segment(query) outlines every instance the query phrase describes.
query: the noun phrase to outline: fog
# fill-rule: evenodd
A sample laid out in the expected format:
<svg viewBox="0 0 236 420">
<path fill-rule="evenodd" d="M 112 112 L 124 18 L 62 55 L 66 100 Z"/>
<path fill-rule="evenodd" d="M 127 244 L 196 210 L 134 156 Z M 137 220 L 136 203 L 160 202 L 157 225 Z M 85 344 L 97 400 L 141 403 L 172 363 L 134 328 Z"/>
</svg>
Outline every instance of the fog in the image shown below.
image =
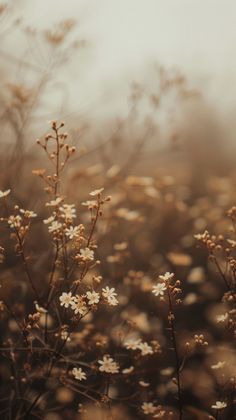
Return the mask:
<svg viewBox="0 0 236 420">
<path fill-rule="evenodd" d="M 233 115 L 235 107 L 235 97 L 233 88 L 236 84 L 235 59 L 236 32 L 235 27 L 236 5 L 234 0 L 131 0 L 69 0 L 65 1 L 51 0 L 34 1 L 30 0 L 22 0 L 13 3 L 26 24 L 40 28 L 47 28 L 55 22 L 71 17 L 77 20 L 77 34 L 88 42 L 85 49 L 71 57 L 70 63 L 60 74 L 60 81 L 67 86 L 69 97 L 69 112 L 93 115 L 95 119 L 124 112 L 127 102 L 128 88 L 131 81 L 148 81 L 153 63 L 157 62 L 169 68 L 178 68 L 185 74 L 193 87 L 200 88 L 209 102 L 213 104 L 225 115 Z M 20 45 L 15 54 L 20 56 L 26 45 Z"/>
</svg>

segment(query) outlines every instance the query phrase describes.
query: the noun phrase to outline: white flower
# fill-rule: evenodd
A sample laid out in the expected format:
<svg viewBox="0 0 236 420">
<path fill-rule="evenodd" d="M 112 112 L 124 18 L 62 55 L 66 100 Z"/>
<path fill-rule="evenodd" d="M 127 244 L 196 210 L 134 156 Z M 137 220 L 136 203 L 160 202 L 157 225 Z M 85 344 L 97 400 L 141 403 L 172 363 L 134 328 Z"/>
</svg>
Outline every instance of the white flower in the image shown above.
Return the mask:
<svg viewBox="0 0 236 420">
<path fill-rule="evenodd" d="M 152 291 L 152 293 L 156 296 L 163 296 L 164 294 L 164 292 L 167 288 L 165 284 L 166 283 L 158 283 L 157 285 L 153 286 Z"/>
<path fill-rule="evenodd" d="M 225 361 L 220 361 L 216 364 L 211 366 L 211 369 L 220 369 L 224 367 L 226 363 Z"/>
<path fill-rule="evenodd" d="M 225 322 L 228 318 L 228 313 L 227 312 L 224 314 L 216 316 L 218 317 L 216 318 L 218 323 L 223 322 Z"/>
<path fill-rule="evenodd" d="M 84 380 L 86 379 L 86 375 L 81 368 L 78 368 L 74 367 L 72 371 L 72 373 L 75 378 L 76 379 L 80 381 Z"/>
<path fill-rule="evenodd" d="M 79 226 L 75 226 L 75 227 L 70 226 L 69 228 L 66 228 L 66 236 L 70 238 L 68 239 L 73 239 L 74 237 L 78 237 L 80 232 L 80 228 Z"/>
<path fill-rule="evenodd" d="M 200 241 L 204 241 L 209 236 L 209 232 L 206 230 L 204 233 L 200 234 L 195 234 L 194 237 L 195 238 Z"/>
<path fill-rule="evenodd" d="M 139 349 L 139 344 L 140 346 L 141 340 L 139 339 L 135 340 L 130 340 L 124 343 L 124 345 L 126 348 L 126 349 L 130 350 L 134 350 Z"/>
<path fill-rule="evenodd" d="M 174 273 L 167 272 L 163 275 L 159 275 L 159 278 L 164 281 L 168 281 L 172 279 L 174 277 Z"/>
<path fill-rule="evenodd" d="M 53 221 L 49 227 L 48 228 L 49 233 L 52 233 L 56 231 L 59 231 L 62 226 L 62 224 L 61 223 L 57 221 Z"/>
<path fill-rule="evenodd" d="M 45 314 L 49 312 L 44 308 L 41 306 L 40 307 L 37 301 L 34 302 L 35 306 L 35 307 L 37 311 L 38 312 L 42 314 Z"/>
<path fill-rule="evenodd" d="M 194 237 L 196 239 L 200 241 L 200 240 L 204 239 L 203 236 L 203 234 L 195 234 Z"/>
<path fill-rule="evenodd" d="M 122 370 L 123 375 L 124 374 L 128 374 L 133 372 L 134 370 L 134 366 L 130 366 L 129 368 L 126 368 Z"/>
<path fill-rule="evenodd" d="M 63 199 L 62 197 L 58 197 L 54 200 L 49 201 L 51 202 L 46 203 L 46 206 L 49 207 L 55 207 L 59 205 L 63 200 Z"/>
<path fill-rule="evenodd" d="M 84 206 L 89 207 L 93 207 L 97 205 L 97 202 L 94 200 L 88 200 L 84 202 L 82 202 L 83 207 Z"/>
<path fill-rule="evenodd" d="M 87 308 L 84 300 L 82 296 L 77 295 L 77 296 L 74 297 L 71 303 L 71 307 L 75 314 L 79 314 L 78 313 L 82 316 L 86 314 L 87 310 Z"/>
<path fill-rule="evenodd" d="M 83 260 L 86 261 L 92 261 L 94 258 L 94 251 L 90 249 L 87 246 L 85 249 L 81 249 L 80 251 L 80 255 Z"/>
<path fill-rule="evenodd" d="M 67 341 L 65 342 L 70 342 L 71 340 L 70 336 L 68 331 L 64 330 L 62 331 L 61 332 L 61 339 Z"/>
<path fill-rule="evenodd" d="M 55 219 L 55 215 L 50 216 L 48 219 L 45 219 L 43 220 L 44 224 L 48 224 L 52 223 Z"/>
<path fill-rule="evenodd" d="M 18 228 L 22 225 L 21 224 L 22 219 L 20 215 L 13 216 L 15 215 L 10 215 L 8 220 L 8 224 L 9 224 L 11 228 Z"/>
<path fill-rule="evenodd" d="M 145 387 L 149 387 L 150 385 L 150 383 L 140 380 L 139 383 L 140 386 Z"/>
<path fill-rule="evenodd" d="M 76 218 L 76 211 L 75 206 L 74 204 L 68 205 L 70 204 L 63 204 L 63 206 L 59 207 L 60 212 L 61 210 L 62 216 L 62 217 L 66 219 L 67 220 L 73 220 L 71 219 Z"/>
<path fill-rule="evenodd" d="M 227 404 L 224 402 L 220 401 L 216 401 L 216 403 L 211 406 L 213 408 L 217 410 L 219 410 L 223 409 L 227 407 Z"/>
<path fill-rule="evenodd" d="M 91 196 L 98 196 L 99 195 L 103 192 L 104 188 L 100 188 L 102 189 L 98 189 L 91 192 L 90 193 Z"/>
<path fill-rule="evenodd" d="M 144 413 L 145 414 L 149 415 L 150 414 L 154 414 L 157 408 L 153 403 L 144 402 L 141 407 Z"/>
<path fill-rule="evenodd" d="M 0 198 L 7 197 L 5 196 L 9 195 L 11 190 L 9 189 L 5 191 L 1 191 L 0 189 Z"/>
<path fill-rule="evenodd" d="M 114 374 L 119 372 L 119 365 L 115 362 L 113 358 L 112 358 L 108 355 L 104 355 L 103 358 L 103 360 L 99 360 L 98 362 L 101 366 L 99 368 L 100 371 L 102 372 Z"/>
<path fill-rule="evenodd" d="M 64 308 L 68 308 L 73 302 L 74 297 L 73 299 L 72 294 L 70 291 L 69 293 L 63 292 L 61 296 L 59 297 L 60 303 L 61 301 L 60 305 L 66 307 Z"/>
<path fill-rule="evenodd" d="M 164 416 L 166 412 L 164 410 L 160 410 L 159 412 L 154 415 L 154 418 L 160 418 L 164 417 Z"/>
<path fill-rule="evenodd" d="M 138 345 L 138 349 L 142 350 L 141 351 L 141 355 L 144 356 L 148 355 L 149 354 L 153 354 L 153 350 L 151 346 L 150 345 L 149 346 L 147 342 L 143 342 L 142 344 L 142 342 Z"/>
<path fill-rule="evenodd" d="M 115 288 L 109 288 L 107 285 L 106 287 L 102 289 L 102 293 L 103 297 L 107 300 L 108 304 L 112 306 L 115 306 L 119 303 L 116 297 L 117 295 L 116 291 L 115 293 Z"/>
<path fill-rule="evenodd" d="M 227 239 L 227 242 L 233 247 L 235 247 L 236 245 L 236 241 L 231 239 Z"/>
<path fill-rule="evenodd" d="M 24 217 L 28 218 L 32 218 L 37 217 L 37 214 L 35 212 L 28 210 L 20 209 L 20 211 L 24 216 Z"/>
<path fill-rule="evenodd" d="M 98 303 L 100 299 L 100 297 L 99 293 L 98 293 L 94 291 L 90 292 L 89 290 L 86 294 L 86 295 L 88 299 L 88 303 L 89 305 L 93 305 Z"/>
</svg>

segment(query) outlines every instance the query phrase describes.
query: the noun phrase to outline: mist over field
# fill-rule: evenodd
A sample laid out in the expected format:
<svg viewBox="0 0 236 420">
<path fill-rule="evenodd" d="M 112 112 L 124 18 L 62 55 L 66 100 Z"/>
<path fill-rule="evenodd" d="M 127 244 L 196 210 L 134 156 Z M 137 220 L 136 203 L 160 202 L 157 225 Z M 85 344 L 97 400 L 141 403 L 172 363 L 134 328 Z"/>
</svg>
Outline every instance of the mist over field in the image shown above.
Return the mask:
<svg viewBox="0 0 236 420">
<path fill-rule="evenodd" d="M 236 6 L 234 0 L 208 0 L 199 2 L 192 0 L 148 0 L 124 0 L 118 1 L 74 0 L 59 2 L 55 0 L 35 2 L 29 0 L 9 1 L 19 13 L 25 24 L 37 28 L 46 28 L 58 21 L 69 18 L 74 18 L 77 22 L 73 37 L 84 38 L 88 44 L 86 50 L 79 53 L 71 54 L 70 61 L 59 78 L 69 92 L 68 104 L 72 113 L 86 115 L 91 114 L 93 119 L 104 118 L 127 110 L 127 91 L 131 81 L 154 83 L 152 69 L 154 62 L 170 68 L 178 68 L 186 75 L 192 86 L 202 90 L 208 101 L 226 117 L 231 118 L 235 111 L 235 96 L 232 88 L 236 83 L 234 50 L 236 41 L 235 20 Z M 10 52 L 20 59 L 23 52 L 30 61 L 35 56 L 43 68 L 43 53 L 24 42 L 19 44 L 13 32 Z M 16 79 L 20 75 L 15 73 Z"/>
</svg>

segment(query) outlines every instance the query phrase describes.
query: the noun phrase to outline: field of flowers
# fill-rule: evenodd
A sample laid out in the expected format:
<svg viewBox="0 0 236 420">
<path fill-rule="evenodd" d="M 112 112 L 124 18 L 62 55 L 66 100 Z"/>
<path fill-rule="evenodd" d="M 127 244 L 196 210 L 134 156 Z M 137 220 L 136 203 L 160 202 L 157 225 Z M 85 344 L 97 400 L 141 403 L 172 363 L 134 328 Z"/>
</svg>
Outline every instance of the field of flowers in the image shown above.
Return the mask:
<svg viewBox="0 0 236 420">
<path fill-rule="evenodd" d="M 223 165 L 225 161 L 211 151 L 205 158 L 206 148 L 194 144 L 192 153 L 177 130 L 171 130 L 166 146 L 154 152 L 147 149 L 163 136 L 155 117 L 163 108 L 167 97 L 184 109 L 186 101 L 199 100 L 199 93 L 189 88 L 184 77 L 177 72 L 169 72 L 160 67 L 157 71 L 157 85 L 153 92 L 134 83 L 131 88 L 129 115 L 112 126 L 100 127 L 105 132 L 103 141 L 92 143 L 84 125 L 52 119 L 39 139 L 34 116 L 41 99 L 41 93 L 47 87 L 51 74 L 43 74 L 32 90 L 21 84 L 3 83 L 0 104 L 2 129 L 0 143 L 0 230 L 0 324 L 1 332 L 0 355 L 0 414 L 3 419 L 84 420 L 128 420 L 161 418 L 168 420 L 236 419 L 236 251 L 236 210 L 235 173 L 231 169 L 223 173 L 213 169 L 216 161 Z M 68 46 L 63 42 L 73 26 L 68 20 L 56 29 L 44 32 L 47 44 L 56 49 L 55 62 L 56 67 Z M 147 118 L 143 101 L 151 103 Z"/>
</svg>

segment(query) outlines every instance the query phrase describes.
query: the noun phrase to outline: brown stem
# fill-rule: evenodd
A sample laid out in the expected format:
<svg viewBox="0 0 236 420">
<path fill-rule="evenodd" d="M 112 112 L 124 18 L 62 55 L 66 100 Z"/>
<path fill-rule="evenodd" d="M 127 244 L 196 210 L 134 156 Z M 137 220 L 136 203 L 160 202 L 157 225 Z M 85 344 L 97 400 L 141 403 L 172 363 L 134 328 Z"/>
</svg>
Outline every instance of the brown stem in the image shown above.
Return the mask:
<svg viewBox="0 0 236 420">
<path fill-rule="evenodd" d="M 177 380 L 178 398 L 179 416 L 179 420 L 183 420 L 183 412 L 182 393 L 181 384 L 180 373 L 180 369 L 181 365 L 178 350 L 176 337 L 175 320 L 170 292 L 169 287 L 169 285 L 167 285 L 167 291 L 169 307 L 169 313 L 168 318 L 170 326 L 172 344 L 173 344 L 174 353 L 175 357 L 176 375 Z"/>
<path fill-rule="evenodd" d="M 34 284 L 33 280 L 31 276 L 27 262 L 24 251 L 24 246 L 21 239 L 20 235 L 17 229 L 15 229 L 16 234 L 17 236 L 18 242 L 20 249 L 20 253 L 21 257 L 24 267 L 27 277 L 33 291 L 38 302 L 40 302 L 41 299 L 37 290 Z"/>
</svg>

